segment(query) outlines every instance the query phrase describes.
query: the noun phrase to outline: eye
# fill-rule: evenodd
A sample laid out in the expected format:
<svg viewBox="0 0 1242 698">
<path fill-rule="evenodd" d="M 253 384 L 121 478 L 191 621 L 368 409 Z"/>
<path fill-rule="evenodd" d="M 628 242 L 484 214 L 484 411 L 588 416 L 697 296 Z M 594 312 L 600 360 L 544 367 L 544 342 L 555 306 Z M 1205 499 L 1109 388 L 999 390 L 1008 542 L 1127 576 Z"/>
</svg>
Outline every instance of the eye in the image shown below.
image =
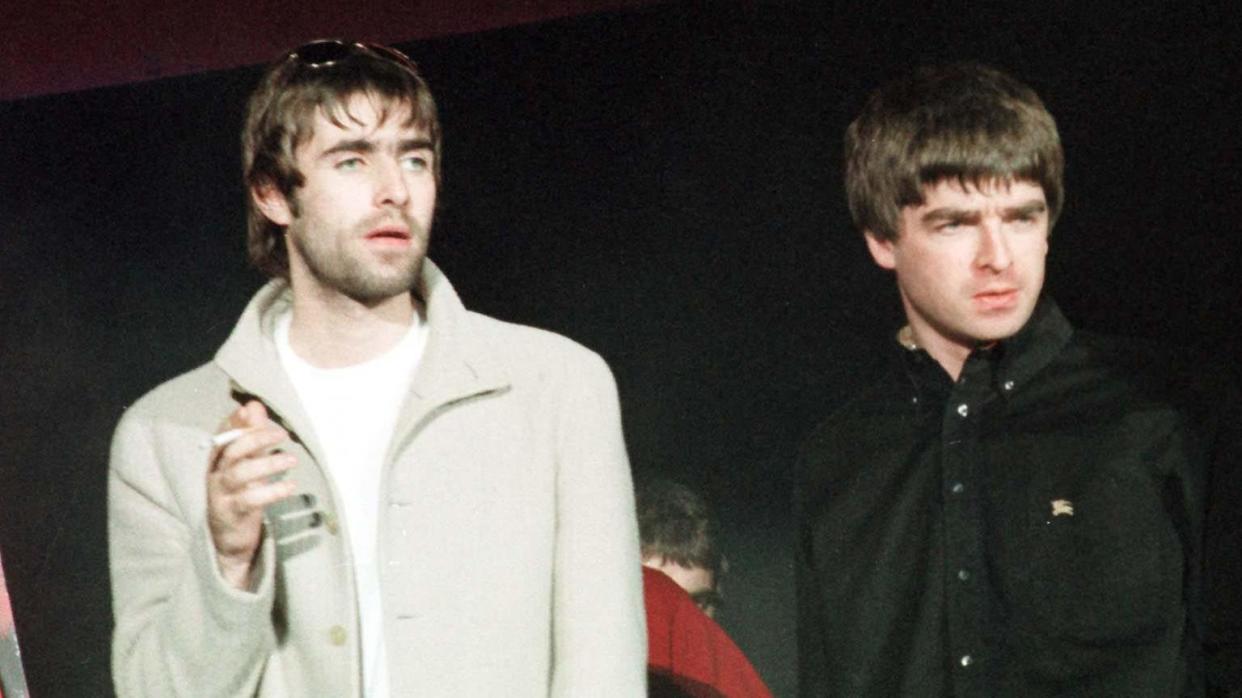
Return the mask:
<svg viewBox="0 0 1242 698">
<path fill-rule="evenodd" d="M 422 172 L 430 170 L 430 159 L 425 155 L 408 155 L 402 159 L 402 165 L 407 171 L 416 172 Z"/>
<path fill-rule="evenodd" d="M 1031 212 L 1029 213 L 1023 213 L 1015 215 L 1011 220 L 1014 225 L 1021 228 L 1026 229 L 1032 228 L 1040 225 L 1042 218 L 1040 212 Z"/>
<path fill-rule="evenodd" d="M 705 613 L 710 614 L 720 610 L 724 605 L 724 601 L 722 595 L 718 592 L 710 589 L 695 592 L 690 595 L 695 604 Z"/>
<path fill-rule="evenodd" d="M 350 157 L 338 161 L 335 165 L 335 169 L 342 171 L 353 171 L 358 169 L 362 166 L 362 162 L 361 158 L 355 157 Z"/>
</svg>

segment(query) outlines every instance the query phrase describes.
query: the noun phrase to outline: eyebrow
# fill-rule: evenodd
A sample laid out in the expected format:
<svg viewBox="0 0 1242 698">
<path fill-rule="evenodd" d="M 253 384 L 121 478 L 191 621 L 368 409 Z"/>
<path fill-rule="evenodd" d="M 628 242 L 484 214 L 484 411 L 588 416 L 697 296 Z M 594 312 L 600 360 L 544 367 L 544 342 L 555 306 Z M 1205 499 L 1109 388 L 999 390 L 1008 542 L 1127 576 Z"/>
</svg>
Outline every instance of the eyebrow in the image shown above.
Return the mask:
<svg viewBox="0 0 1242 698">
<path fill-rule="evenodd" d="M 350 153 L 367 154 L 379 150 L 375 142 L 364 138 L 340 141 L 322 152 L 318 157 L 322 158 L 341 153 Z M 433 150 L 433 143 L 427 138 L 412 138 L 399 141 L 397 145 L 397 152 L 404 153 L 420 150 Z"/>
<path fill-rule="evenodd" d="M 950 207 L 942 207 L 927 212 L 921 218 L 922 222 L 929 224 L 946 221 L 974 222 L 980 218 L 980 212 L 976 209 L 962 209 Z M 1047 205 L 1045 201 L 1035 199 L 1019 205 L 1002 209 L 1002 219 L 1009 220 L 1026 217 L 1047 211 Z"/>
<path fill-rule="evenodd" d="M 405 139 L 399 142 L 398 147 L 398 152 L 408 152 L 416 150 L 433 150 L 433 145 L 430 139 L 422 138 L 413 138 L 411 139 Z"/>
<path fill-rule="evenodd" d="M 1046 202 L 1039 200 L 1033 200 L 1024 204 L 1010 208 L 1004 209 L 1003 214 L 1006 219 L 1010 219 L 1028 217 L 1032 215 L 1046 212 L 1048 209 Z"/>
</svg>

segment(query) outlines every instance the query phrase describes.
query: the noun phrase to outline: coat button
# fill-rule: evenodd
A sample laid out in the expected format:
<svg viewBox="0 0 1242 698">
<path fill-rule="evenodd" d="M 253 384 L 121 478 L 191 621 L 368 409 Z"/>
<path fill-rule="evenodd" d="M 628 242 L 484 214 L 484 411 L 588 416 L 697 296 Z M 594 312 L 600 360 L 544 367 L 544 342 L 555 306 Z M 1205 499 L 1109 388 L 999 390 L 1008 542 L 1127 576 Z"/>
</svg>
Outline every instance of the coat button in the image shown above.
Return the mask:
<svg viewBox="0 0 1242 698">
<path fill-rule="evenodd" d="M 335 535 L 339 533 L 339 524 L 336 516 L 334 513 L 325 511 L 323 514 L 323 524 L 325 528 L 330 534 Z"/>
<path fill-rule="evenodd" d="M 329 630 L 329 639 L 332 644 L 336 646 L 342 646 L 346 643 L 347 637 L 346 629 L 339 625 L 334 625 Z"/>
</svg>

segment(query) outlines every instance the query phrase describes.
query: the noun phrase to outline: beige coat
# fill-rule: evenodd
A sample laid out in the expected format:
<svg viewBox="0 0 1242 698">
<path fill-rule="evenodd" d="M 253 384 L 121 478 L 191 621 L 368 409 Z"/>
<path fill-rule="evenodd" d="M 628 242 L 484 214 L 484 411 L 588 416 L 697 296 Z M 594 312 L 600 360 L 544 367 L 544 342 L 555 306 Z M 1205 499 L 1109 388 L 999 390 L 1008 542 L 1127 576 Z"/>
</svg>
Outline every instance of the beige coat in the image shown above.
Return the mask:
<svg viewBox="0 0 1242 698">
<path fill-rule="evenodd" d="M 430 330 L 426 350 L 397 425 L 383 478 L 378 540 L 392 696 L 568 696 L 644 696 L 646 650 L 636 522 L 616 392 L 610 372 L 600 357 L 559 336 L 467 312 L 440 271 L 427 262 L 420 284 Z M 361 695 L 357 611 L 347 535 L 333 484 L 317 461 L 321 449 L 277 358 L 272 336 L 273 318 L 291 302 L 286 285 L 273 282 L 257 293 L 214 361 L 158 387 L 126 411 L 114 436 L 109 479 L 109 533 L 114 611 L 113 674 L 119 696 L 180 696 L 347 697 Z M 205 478 L 210 436 L 242 400 L 259 398 L 292 434 L 299 465 L 290 474 L 302 494 L 272 509 L 259 561 L 261 576 L 255 593 L 232 590 L 219 577 L 205 520 Z"/>
</svg>

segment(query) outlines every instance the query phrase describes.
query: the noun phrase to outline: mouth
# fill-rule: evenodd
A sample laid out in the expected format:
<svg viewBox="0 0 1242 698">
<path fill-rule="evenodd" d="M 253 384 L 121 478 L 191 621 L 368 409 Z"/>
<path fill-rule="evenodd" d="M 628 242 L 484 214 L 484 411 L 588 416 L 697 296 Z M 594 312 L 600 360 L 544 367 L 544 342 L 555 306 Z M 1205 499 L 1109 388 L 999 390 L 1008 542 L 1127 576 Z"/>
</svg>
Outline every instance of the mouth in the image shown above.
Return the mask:
<svg viewBox="0 0 1242 698">
<path fill-rule="evenodd" d="M 986 311 L 1001 311 L 1010 309 L 1016 306 L 1019 298 L 1019 290 L 1015 288 L 1003 288 L 999 289 L 990 289 L 974 294 L 973 299 L 980 309 Z"/>
<path fill-rule="evenodd" d="M 365 235 L 365 239 L 368 243 L 383 246 L 406 246 L 410 244 L 412 238 L 408 229 L 398 226 L 383 226 L 370 231 Z"/>
</svg>

